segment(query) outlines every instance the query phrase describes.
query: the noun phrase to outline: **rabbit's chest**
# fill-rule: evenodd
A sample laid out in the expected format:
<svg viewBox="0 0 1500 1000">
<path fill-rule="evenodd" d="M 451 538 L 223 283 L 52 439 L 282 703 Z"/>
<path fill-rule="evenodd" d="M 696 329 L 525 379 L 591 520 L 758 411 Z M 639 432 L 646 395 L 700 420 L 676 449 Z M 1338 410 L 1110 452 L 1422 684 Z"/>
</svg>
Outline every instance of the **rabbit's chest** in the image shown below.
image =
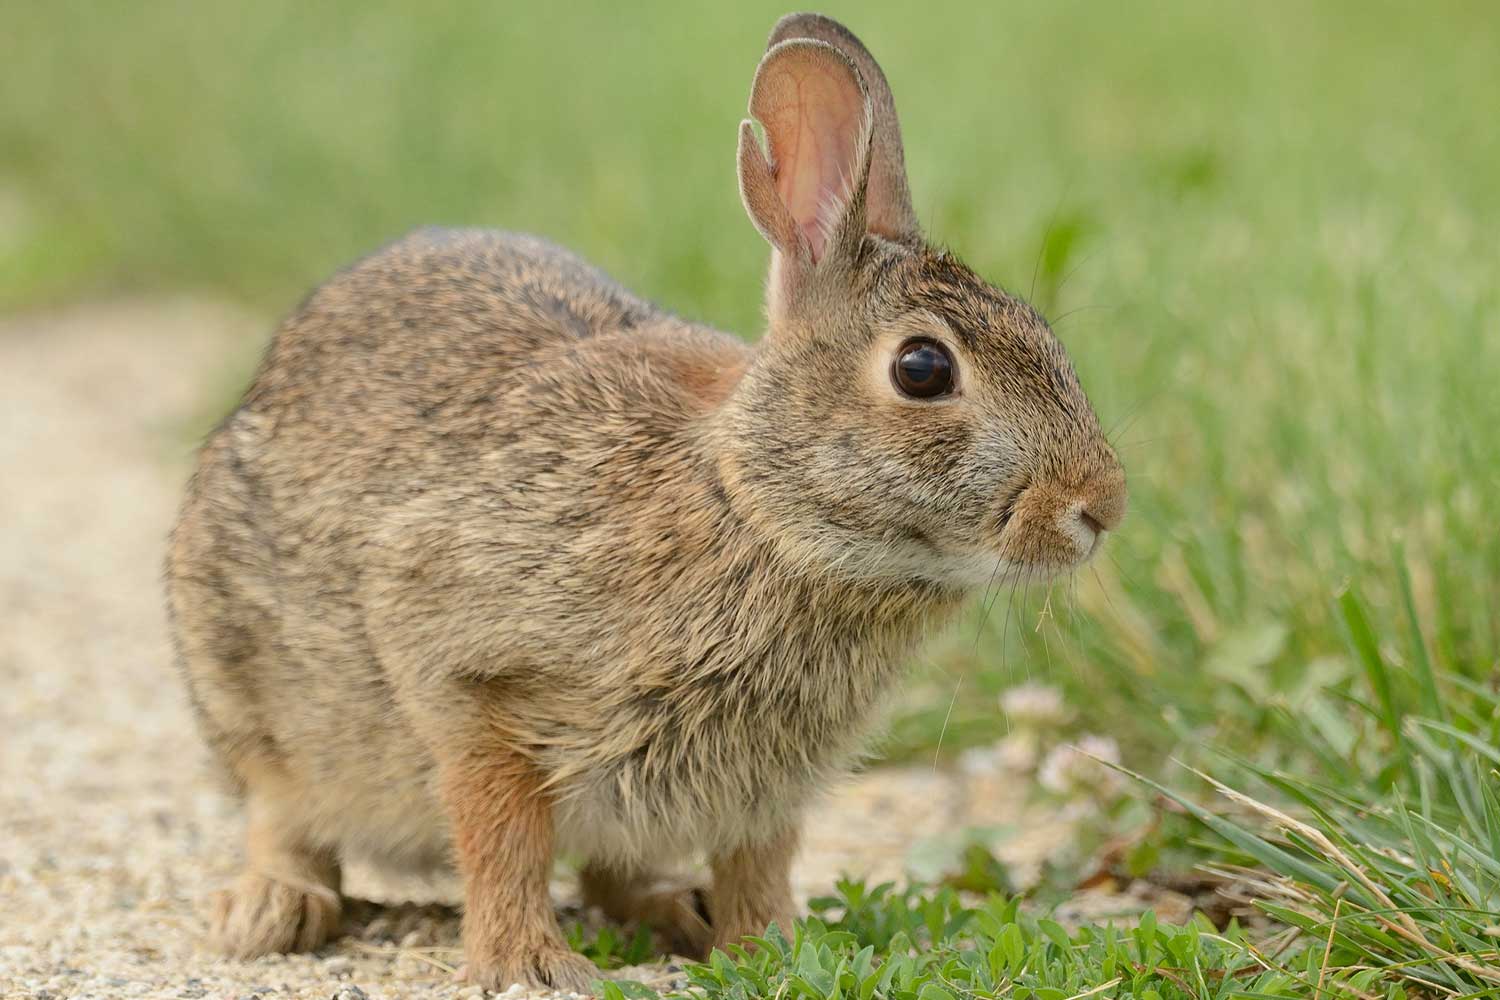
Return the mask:
<svg viewBox="0 0 1500 1000">
<path fill-rule="evenodd" d="M 799 825 L 809 801 L 846 773 L 865 747 L 880 710 L 920 634 L 941 609 L 935 595 L 917 587 L 807 580 L 767 569 L 749 557 L 703 568 L 695 575 L 660 578 L 631 605 L 637 613 L 603 619 L 577 662 L 605 665 L 580 671 L 599 696 L 587 718 L 570 712 L 571 724 L 545 740 L 557 749 L 546 767 L 561 794 L 559 831 L 585 854 L 629 860 L 722 850 Z"/>
<path fill-rule="evenodd" d="M 796 825 L 808 801 L 848 771 L 862 750 L 893 670 L 888 657 L 858 661 L 848 657 L 837 663 L 799 663 L 774 685 L 751 670 L 709 681 L 651 705 L 626 728 L 637 734 L 632 746 L 579 777 L 564 800 L 559 833 L 579 852 L 631 860 L 713 851 Z"/>
</svg>

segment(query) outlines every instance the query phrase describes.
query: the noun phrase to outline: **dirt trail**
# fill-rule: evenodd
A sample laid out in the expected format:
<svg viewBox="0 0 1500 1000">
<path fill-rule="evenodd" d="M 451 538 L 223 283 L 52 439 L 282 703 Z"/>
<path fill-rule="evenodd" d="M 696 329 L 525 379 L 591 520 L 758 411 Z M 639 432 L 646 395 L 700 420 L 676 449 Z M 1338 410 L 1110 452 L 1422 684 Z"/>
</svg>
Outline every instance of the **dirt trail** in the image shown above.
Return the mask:
<svg viewBox="0 0 1500 1000">
<path fill-rule="evenodd" d="M 212 417 L 214 398 L 265 336 L 265 326 L 212 303 L 173 301 L 74 310 L 64 314 L 0 323 L 0 899 L 0 997 L 295 997 L 370 996 L 475 996 L 478 991 L 453 984 L 441 966 L 456 961 L 457 922 L 450 911 L 412 908 L 377 915 L 319 954 L 245 963 L 222 960 L 202 947 L 201 899 L 232 876 L 239 852 L 240 816 L 210 780 L 167 649 L 158 575 L 163 543 L 191 455 L 183 443 Z M 838 870 L 897 878 L 911 845 L 979 812 L 1014 816 L 1021 788 L 987 782 L 982 805 L 960 777 L 919 769 L 877 772 L 853 782 L 814 815 L 796 880 L 802 894 L 826 892 Z M 350 875 L 350 892 L 378 897 L 396 891 L 357 869 Z"/>
</svg>

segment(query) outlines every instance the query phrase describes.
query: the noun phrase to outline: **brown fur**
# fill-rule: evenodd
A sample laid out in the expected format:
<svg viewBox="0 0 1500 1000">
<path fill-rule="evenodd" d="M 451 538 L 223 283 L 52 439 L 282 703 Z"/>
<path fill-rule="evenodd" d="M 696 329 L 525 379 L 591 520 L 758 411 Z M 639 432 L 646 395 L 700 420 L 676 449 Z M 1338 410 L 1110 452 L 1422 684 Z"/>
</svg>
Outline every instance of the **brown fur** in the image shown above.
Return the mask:
<svg viewBox="0 0 1500 1000">
<path fill-rule="evenodd" d="M 455 851 L 466 889 L 463 931 L 468 977 L 482 984 L 539 983 L 561 990 L 586 991 L 595 974 L 593 963 L 569 949 L 552 916 L 549 888 L 554 840 L 551 798 L 527 759 L 504 742 L 479 739 L 439 764 L 440 798 L 452 822 Z"/>
<path fill-rule="evenodd" d="M 790 937 L 794 918 L 794 911 L 790 888 L 790 873 L 798 842 L 797 829 L 788 826 L 777 834 L 713 856 L 711 866 L 715 890 L 710 901 L 710 914 L 714 930 L 714 946 L 722 948 L 739 942 L 746 936 L 762 934 L 773 921 Z"/>
<path fill-rule="evenodd" d="M 298 789 L 286 782 L 274 763 L 247 758 L 241 762 L 242 771 L 260 792 L 250 804 L 247 838 L 247 868 L 232 889 L 218 893 L 213 902 L 211 934 L 222 950 L 241 959 L 275 953 L 316 949 L 337 932 L 341 911 L 341 871 L 334 849 L 308 840 L 298 821 L 298 813 L 292 800 Z"/>
<path fill-rule="evenodd" d="M 170 547 L 169 598 L 184 673 L 206 738 L 247 800 L 252 826 L 246 879 L 230 891 L 217 933 L 239 955 L 317 946 L 337 922 L 337 859 L 355 853 L 411 867 L 457 862 L 466 879 L 465 943 L 471 977 L 485 986 L 581 984 L 586 964 L 567 955 L 545 893 L 554 849 L 587 858 L 585 889 L 620 913 L 677 913 L 684 940 L 707 941 L 690 898 L 645 899 L 661 865 L 694 852 L 707 858 L 715 880 L 706 905 L 718 944 L 792 917 L 787 875 L 805 802 L 849 765 L 915 641 L 986 581 L 1076 566 L 1124 513 L 1124 478 L 1062 349 L 1037 314 L 895 224 L 910 215 L 890 95 L 856 70 L 870 57 L 847 32 L 809 14 L 782 21 L 755 84 L 784 94 L 810 66 L 833 101 L 867 115 L 854 140 L 823 147 L 846 184 L 815 201 L 779 202 L 798 164 L 741 144 L 741 189 L 752 218 L 774 245 L 769 329 L 758 347 L 661 312 L 564 251 L 529 237 L 477 231 L 420 231 L 357 263 L 317 290 L 281 328 L 243 402 L 206 442 Z M 908 336 L 940 339 L 954 355 L 960 391 L 933 402 L 903 398 L 889 380 L 890 359 Z M 824 120 L 782 115 L 788 129 Z"/>
</svg>

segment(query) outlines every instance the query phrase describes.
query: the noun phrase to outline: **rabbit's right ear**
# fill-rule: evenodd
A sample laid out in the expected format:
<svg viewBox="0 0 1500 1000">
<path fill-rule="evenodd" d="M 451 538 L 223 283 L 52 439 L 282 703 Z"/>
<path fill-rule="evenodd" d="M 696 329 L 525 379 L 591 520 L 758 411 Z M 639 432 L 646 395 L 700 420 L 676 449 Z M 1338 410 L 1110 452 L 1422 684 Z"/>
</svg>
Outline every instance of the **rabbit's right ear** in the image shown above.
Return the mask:
<svg viewBox="0 0 1500 1000">
<path fill-rule="evenodd" d="M 903 144 L 894 98 L 882 68 L 866 47 L 848 28 L 831 18 L 815 13 L 786 14 L 775 26 L 768 41 L 768 49 L 790 39 L 811 39 L 831 45 L 855 65 L 871 106 L 873 132 L 866 197 L 867 224 L 869 231 L 898 242 L 920 241 L 920 227 L 913 211 L 904 162 Z"/>
<path fill-rule="evenodd" d="M 749 217 L 776 251 L 773 266 L 773 295 L 789 291 L 775 286 L 800 281 L 831 252 L 864 235 L 863 194 L 868 175 L 872 119 L 871 105 L 852 60 L 831 45 L 810 39 L 793 39 L 773 46 L 760 62 L 752 87 L 749 112 L 765 129 L 768 149 L 763 150 L 749 120 L 741 123 L 738 162 L 740 192 Z"/>
</svg>

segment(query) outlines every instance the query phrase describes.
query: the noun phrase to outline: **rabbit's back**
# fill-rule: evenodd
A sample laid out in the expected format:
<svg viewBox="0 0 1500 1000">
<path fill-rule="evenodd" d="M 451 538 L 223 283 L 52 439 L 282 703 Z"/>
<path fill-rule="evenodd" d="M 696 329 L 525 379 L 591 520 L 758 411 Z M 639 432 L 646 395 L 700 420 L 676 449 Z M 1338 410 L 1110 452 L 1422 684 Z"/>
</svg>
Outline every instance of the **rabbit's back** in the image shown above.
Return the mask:
<svg viewBox="0 0 1500 1000">
<path fill-rule="evenodd" d="M 342 401 L 367 411 L 373 394 L 392 393 L 388 403 L 404 400 L 419 404 L 427 417 L 436 417 L 447 401 L 441 394 L 485 375 L 518 371 L 592 336 L 632 330 L 662 315 L 659 310 L 627 292 L 601 272 L 565 250 L 531 236 L 489 230 L 431 228 L 418 230 L 349 266 L 313 292 L 279 332 L 245 401 L 250 410 L 305 401 L 331 408 Z"/>
<path fill-rule="evenodd" d="M 693 480 L 690 425 L 721 402 L 745 366 L 749 350 L 734 337 L 680 320 L 635 297 L 574 255 L 533 237 L 481 230 L 420 230 L 348 268 L 317 290 L 281 328 L 242 404 L 220 430 L 238 472 L 260 480 L 259 511 L 282 520 L 267 530 L 287 530 L 295 520 L 306 537 L 329 536 L 346 550 L 355 537 L 403 530 L 414 514 L 462 532 L 494 530 L 495 503 L 509 507 L 509 527 L 534 516 L 533 533 L 549 525 L 572 535 L 579 524 L 561 524 L 602 480 L 624 477 L 600 497 L 617 516 L 627 516 L 633 484 L 641 482 L 642 501 L 651 501 L 657 476 Z"/>
</svg>

